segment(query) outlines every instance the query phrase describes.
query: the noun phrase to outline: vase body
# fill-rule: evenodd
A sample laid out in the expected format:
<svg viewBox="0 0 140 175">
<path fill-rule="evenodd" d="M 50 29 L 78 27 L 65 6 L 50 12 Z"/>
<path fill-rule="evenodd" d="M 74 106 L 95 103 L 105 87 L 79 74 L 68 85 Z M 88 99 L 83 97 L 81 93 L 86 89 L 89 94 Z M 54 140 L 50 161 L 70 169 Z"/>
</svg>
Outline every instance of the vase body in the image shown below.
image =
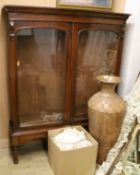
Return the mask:
<svg viewBox="0 0 140 175">
<path fill-rule="evenodd" d="M 109 151 L 113 146 L 116 142 L 120 132 L 125 113 L 126 109 L 126 105 L 122 98 L 115 93 L 114 89 L 116 85 L 120 82 L 120 78 L 116 76 L 108 75 L 101 75 L 97 77 L 97 79 L 101 84 L 101 91 L 95 94 L 89 99 L 88 104 L 88 108 L 89 126 L 89 130 L 93 137 L 98 141 L 99 145 L 98 155 L 97 162 L 99 164 L 106 160 L 107 155 Z"/>
</svg>

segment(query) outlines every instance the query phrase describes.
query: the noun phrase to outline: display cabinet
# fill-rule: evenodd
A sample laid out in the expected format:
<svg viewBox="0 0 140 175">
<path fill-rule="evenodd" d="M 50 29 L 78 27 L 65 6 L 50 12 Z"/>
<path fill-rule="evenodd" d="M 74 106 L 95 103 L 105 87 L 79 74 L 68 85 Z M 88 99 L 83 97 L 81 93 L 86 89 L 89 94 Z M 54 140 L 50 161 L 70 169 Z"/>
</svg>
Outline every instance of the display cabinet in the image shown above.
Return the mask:
<svg viewBox="0 0 140 175">
<path fill-rule="evenodd" d="M 9 85 L 9 95 L 11 112 L 10 117 L 10 133 L 11 147 L 14 162 L 18 164 L 18 146 L 34 139 L 47 139 L 47 130 L 67 125 L 74 125 L 79 124 L 86 127 L 88 122 L 87 113 L 87 101 L 94 93 L 98 91 L 99 87 L 95 77 L 100 74 L 114 74 L 118 75 L 120 70 L 122 49 L 125 24 L 129 14 L 123 14 L 110 12 L 98 11 L 72 10 L 68 9 L 50 8 L 24 7 L 22 6 L 5 6 L 3 9 L 6 15 L 8 34 L 8 50 L 9 55 L 8 59 Z"/>
</svg>

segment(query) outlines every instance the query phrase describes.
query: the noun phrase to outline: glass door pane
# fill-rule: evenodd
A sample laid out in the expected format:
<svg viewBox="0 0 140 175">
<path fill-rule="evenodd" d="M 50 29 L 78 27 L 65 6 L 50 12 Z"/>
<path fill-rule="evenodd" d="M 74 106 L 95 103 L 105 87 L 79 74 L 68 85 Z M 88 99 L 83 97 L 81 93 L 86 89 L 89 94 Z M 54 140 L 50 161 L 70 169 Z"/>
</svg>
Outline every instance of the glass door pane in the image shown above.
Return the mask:
<svg viewBox="0 0 140 175">
<path fill-rule="evenodd" d="M 42 123 L 46 123 L 59 122 L 63 121 L 64 105 L 65 88 L 66 70 L 66 36 L 65 32 L 60 30 L 54 29 L 25 29 L 27 30 L 22 30 L 17 33 L 17 76 L 18 82 L 17 86 L 18 90 L 18 102 L 19 106 L 18 107 L 20 122 L 20 126 L 36 125 Z"/>
<path fill-rule="evenodd" d="M 117 34 L 107 31 L 102 31 L 86 30 L 79 32 L 79 34 L 77 59 L 76 78 L 76 83 L 75 110 L 75 114 L 76 116 L 80 116 L 87 113 L 87 103 L 89 99 L 93 94 L 99 90 L 99 87 L 96 80 L 96 76 L 100 74 L 111 74 L 115 73 L 116 60 L 117 50 Z"/>
</svg>

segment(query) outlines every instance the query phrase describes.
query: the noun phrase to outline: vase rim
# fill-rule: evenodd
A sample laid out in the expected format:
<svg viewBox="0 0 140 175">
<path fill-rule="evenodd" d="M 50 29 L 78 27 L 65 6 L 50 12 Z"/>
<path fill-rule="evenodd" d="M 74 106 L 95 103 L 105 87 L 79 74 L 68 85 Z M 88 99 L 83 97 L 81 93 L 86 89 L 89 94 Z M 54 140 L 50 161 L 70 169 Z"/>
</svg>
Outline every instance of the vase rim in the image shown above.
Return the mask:
<svg viewBox="0 0 140 175">
<path fill-rule="evenodd" d="M 121 79 L 119 76 L 111 75 L 98 75 L 96 78 L 98 81 L 106 83 L 116 83 L 114 84 L 120 83 Z"/>
</svg>

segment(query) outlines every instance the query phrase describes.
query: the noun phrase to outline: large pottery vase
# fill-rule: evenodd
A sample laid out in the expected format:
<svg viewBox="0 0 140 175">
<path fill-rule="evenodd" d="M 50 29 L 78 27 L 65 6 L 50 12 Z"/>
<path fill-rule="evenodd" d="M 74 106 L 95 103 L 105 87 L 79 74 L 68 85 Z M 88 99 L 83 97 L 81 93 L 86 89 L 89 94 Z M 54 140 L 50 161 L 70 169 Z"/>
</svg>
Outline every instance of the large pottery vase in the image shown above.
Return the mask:
<svg viewBox="0 0 140 175">
<path fill-rule="evenodd" d="M 117 140 L 118 137 L 120 132 L 125 113 L 126 109 L 126 105 L 122 98 L 117 94 L 116 94 L 114 90 L 116 85 L 120 82 L 120 78 L 116 76 L 110 75 L 99 75 L 98 77 L 97 75 L 97 79 L 101 84 L 101 91 L 95 94 L 89 99 L 88 104 L 88 108 L 89 126 L 89 130 L 93 137 L 99 142 L 99 146 L 97 162 L 99 164 L 106 160 L 107 155 L 109 151 L 113 146 Z"/>
</svg>

